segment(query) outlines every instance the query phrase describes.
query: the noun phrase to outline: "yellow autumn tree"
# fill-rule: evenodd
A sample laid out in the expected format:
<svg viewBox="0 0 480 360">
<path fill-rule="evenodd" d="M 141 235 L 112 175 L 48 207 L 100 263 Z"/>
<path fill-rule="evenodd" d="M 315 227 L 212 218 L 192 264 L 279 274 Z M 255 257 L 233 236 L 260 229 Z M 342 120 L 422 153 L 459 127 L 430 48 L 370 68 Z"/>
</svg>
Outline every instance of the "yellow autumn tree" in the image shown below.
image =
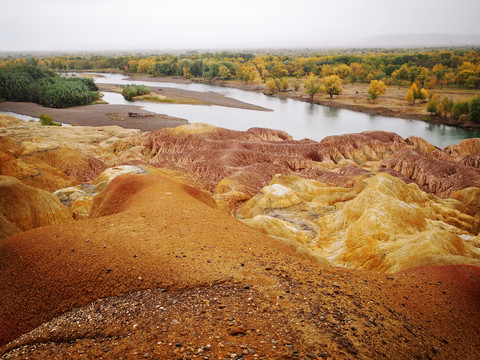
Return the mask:
<svg viewBox="0 0 480 360">
<path fill-rule="evenodd" d="M 314 95 L 321 91 L 321 85 L 318 80 L 317 76 L 310 74 L 310 75 L 307 79 L 304 85 L 305 93 L 309 95 L 313 101 Z"/>
<path fill-rule="evenodd" d="M 414 103 L 416 99 L 420 98 L 419 97 L 419 92 L 418 87 L 416 83 L 413 83 L 410 88 L 407 92 L 406 98 L 410 103 Z"/>
<path fill-rule="evenodd" d="M 271 78 L 266 81 L 266 85 L 268 92 L 268 93 L 273 94 L 277 91 L 277 85 L 275 79 Z"/>
<path fill-rule="evenodd" d="M 155 64 L 155 59 L 153 58 L 149 58 L 147 59 L 142 59 L 138 60 L 137 71 L 139 73 L 147 74 L 151 74 L 154 72 Z"/>
<path fill-rule="evenodd" d="M 409 103 L 413 103 L 415 102 L 415 98 L 414 93 L 412 89 L 409 89 L 407 92 L 406 98 Z"/>
<path fill-rule="evenodd" d="M 371 80 L 370 85 L 368 91 L 369 96 L 370 94 L 370 99 L 374 100 L 379 96 L 383 95 L 386 91 L 387 87 L 383 81 L 381 80 Z"/>
<path fill-rule="evenodd" d="M 340 78 L 336 75 L 325 76 L 321 81 L 322 83 L 321 90 L 322 92 L 328 94 L 332 99 L 334 95 L 340 95 L 343 91 L 342 82 Z"/>
<path fill-rule="evenodd" d="M 221 65 L 218 70 L 219 77 L 224 80 L 228 79 L 232 76 L 231 75 L 230 71 L 227 66 L 223 65 Z"/>
<path fill-rule="evenodd" d="M 418 99 L 423 103 L 427 101 L 428 93 L 426 89 L 422 88 L 422 90 L 421 88 L 418 95 Z"/>
<path fill-rule="evenodd" d="M 190 79 L 192 75 L 191 76 L 191 72 L 190 68 L 185 66 L 185 68 L 184 66 L 182 70 L 183 72 L 183 77 L 187 79 Z"/>
<path fill-rule="evenodd" d="M 335 66 L 333 70 L 334 74 L 338 76 L 344 81 L 345 81 L 352 72 L 352 70 L 349 65 L 344 64 L 340 64 L 340 65 Z"/>
<path fill-rule="evenodd" d="M 285 78 L 281 78 L 279 84 L 279 90 L 283 92 L 287 91 L 289 87 L 289 84 L 286 78 L 284 77 Z"/>
</svg>

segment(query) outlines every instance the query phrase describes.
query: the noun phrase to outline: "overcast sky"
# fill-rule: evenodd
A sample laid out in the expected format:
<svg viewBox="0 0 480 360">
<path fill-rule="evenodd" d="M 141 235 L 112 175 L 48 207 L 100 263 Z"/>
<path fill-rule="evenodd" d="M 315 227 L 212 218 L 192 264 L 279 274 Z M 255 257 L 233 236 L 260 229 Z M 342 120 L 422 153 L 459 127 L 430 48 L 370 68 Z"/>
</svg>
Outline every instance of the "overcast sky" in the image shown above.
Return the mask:
<svg viewBox="0 0 480 360">
<path fill-rule="evenodd" d="M 407 34 L 430 33 L 455 34 L 480 34 L 480 0 L 474 0 L 342 0 L 267 0 L 167 0 L 1 0 L 0 35 L 0 51 L 26 51 L 31 50 L 48 51 L 146 49 L 193 49 L 303 47 L 316 47 L 349 44 L 354 40 L 385 34 Z"/>
</svg>

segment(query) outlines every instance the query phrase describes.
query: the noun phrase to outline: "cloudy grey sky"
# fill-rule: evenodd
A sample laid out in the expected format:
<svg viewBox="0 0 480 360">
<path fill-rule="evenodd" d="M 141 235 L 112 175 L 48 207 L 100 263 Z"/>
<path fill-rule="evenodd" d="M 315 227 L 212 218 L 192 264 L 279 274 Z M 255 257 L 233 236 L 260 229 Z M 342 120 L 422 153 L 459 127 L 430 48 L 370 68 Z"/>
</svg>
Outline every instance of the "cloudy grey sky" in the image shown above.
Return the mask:
<svg viewBox="0 0 480 360">
<path fill-rule="evenodd" d="M 383 34 L 407 34 L 430 33 L 455 34 L 480 34 L 480 0 L 327 0 L 235 0 L 63 0 L 1 0 L 0 35 L 0 51 L 56 50 L 178 49 L 285 47 L 317 47 L 348 43 L 355 40 Z"/>
</svg>

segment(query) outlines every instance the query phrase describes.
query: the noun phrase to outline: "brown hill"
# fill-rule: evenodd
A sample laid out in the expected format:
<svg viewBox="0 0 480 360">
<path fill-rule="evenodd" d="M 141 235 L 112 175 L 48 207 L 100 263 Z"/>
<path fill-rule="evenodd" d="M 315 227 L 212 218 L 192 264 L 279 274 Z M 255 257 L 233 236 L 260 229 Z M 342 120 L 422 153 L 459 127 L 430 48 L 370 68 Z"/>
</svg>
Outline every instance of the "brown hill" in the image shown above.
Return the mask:
<svg viewBox="0 0 480 360">
<path fill-rule="evenodd" d="M 316 264 L 297 255 L 274 239 L 264 236 L 212 207 L 212 199 L 206 193 L 155 175 L 125 175 L 115 178 L 96 202 L 95 209 L 104 216 L 62 225 L 42 227 L 10 237 L 0 243 L 1 337 L 3 344 L 47 321 L 36 330 L 3 347 L 4 359 L 91 358 L 117 359 L 144 358 L 269 358 L 460 358 L 473 359 L 480 356 L 478 333 L 480 326 L 478 311 L 480 272 L 478 268 L 465 266 L 417 269 L 393 275 L 342 269 Z"/>
</svg>

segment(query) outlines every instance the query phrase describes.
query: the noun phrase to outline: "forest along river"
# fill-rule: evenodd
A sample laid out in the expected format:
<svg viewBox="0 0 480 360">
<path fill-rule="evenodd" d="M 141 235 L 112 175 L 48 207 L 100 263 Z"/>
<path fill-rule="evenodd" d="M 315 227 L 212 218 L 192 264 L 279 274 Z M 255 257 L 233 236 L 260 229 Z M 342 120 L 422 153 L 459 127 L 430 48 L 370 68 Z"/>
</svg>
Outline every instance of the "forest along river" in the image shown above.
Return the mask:
<svg viewBox="0 0 480 360">
<path fill-rule="evenodd" d="M 252 127 L 262 127 L 286 131 L 297 140 L 306 138 L 318 141 L 327 136 L 378 130 L 394 132 L 405 138 L 412 135 L 421 137 L 440 148 L 457 143 L 464 139 L 474 137 L 480 137 L 480 133 L 444 125 L 431 124 L 421 121 L 374 115 L 342 109 L 335 108 L 279 97 L 266 96 L 260 93 L 212 85 L 194 83 L 186 84 L 159 82 L 135 81 L 128 80 L 127 76 L 120 74 L 111 74 L 107 73 L 93 79 L 98 83 L 126 85 L 131 84 L 146 85 L 153 88 L 176 88 L 204 92 L 215 92 L 248 103 L 263 107 L 274 111 L 257 111 L 218 106 L 190 105 L 137 101 L 133 103 L 149 111 L 186 119 L 191 123 L 198 122 L 205 123 L 234 130 L 245 131 Z M 111 104 L 132 104 L 132 102 L 126 101 L 120 93 L 105 92 L 104 100 Z"/>
</svg>

